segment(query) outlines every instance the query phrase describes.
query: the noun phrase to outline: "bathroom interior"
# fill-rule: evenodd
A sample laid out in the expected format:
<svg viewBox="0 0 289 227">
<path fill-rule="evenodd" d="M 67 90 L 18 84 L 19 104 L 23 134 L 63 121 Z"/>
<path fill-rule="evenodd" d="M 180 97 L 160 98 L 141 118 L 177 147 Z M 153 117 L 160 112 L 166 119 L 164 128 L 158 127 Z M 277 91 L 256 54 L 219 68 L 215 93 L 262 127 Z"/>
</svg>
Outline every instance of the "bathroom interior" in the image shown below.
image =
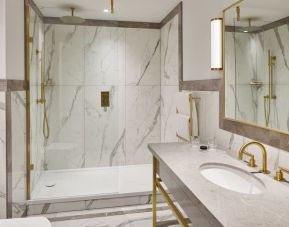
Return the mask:
<svg viewBox="0 0 289 227">
<path fill-rule="evenodd" d="M 117 227 L 196 226 L 200 227 L 289 226 L 288 212 L 289 206 L 289 105 L 288 101 L 289 89 L 289 23 L 289 2 L 285 0 L 206 0 L 200 1 L 182 0 L 97 0 L 0 0 L 0 223 L 0 227 L 71 227 L 106 226 Z"/>
</svg>

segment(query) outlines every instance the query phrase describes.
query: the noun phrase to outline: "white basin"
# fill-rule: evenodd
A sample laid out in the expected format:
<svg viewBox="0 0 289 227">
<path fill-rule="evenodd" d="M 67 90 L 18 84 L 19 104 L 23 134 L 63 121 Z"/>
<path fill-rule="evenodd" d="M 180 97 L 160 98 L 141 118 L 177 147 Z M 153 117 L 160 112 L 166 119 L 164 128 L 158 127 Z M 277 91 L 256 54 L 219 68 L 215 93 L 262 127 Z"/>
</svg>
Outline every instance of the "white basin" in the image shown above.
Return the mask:
<svg viewBox="0 0 289 227">
<path fill-rule="evenodd" d="M 233 166 L 219 163 L 206 163 L 200 166 L 200 171 L 203 176 L 208 180 L 217 185 L 229 190 L 241 193 L 248 194 L 260 194 L 264 192 L 265 186 L 263 182 L 252 174 L 244 170 L 237 168 Z"/>
</svg>

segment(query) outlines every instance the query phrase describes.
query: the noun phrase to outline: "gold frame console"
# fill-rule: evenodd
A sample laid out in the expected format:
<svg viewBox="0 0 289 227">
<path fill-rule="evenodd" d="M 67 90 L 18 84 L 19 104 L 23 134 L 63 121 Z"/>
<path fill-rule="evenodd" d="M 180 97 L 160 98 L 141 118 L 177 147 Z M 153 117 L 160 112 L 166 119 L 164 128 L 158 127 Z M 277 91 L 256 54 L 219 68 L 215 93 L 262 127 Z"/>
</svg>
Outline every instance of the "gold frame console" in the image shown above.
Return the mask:
<svg viewBox="0 0 289 227">
<path fill-rule="evenodd" d="M 182 214 L 179 210 L 175 205 L 171 198 L 169 196 L 165 189 L 163 187 L 161 183 L 162 181 L 161 179 L 157 177 L 157 160 L 154 156 L 153 159 L 153 187 L 152 202 L 153 222 L 153 227 L 157 227 L 157 189 L 163 197 L 170 208 L 177 219 L 179 223 L 182 227 L 188 227 L 188 225 L 185 218 L 184 218 Z"/>
</svg>

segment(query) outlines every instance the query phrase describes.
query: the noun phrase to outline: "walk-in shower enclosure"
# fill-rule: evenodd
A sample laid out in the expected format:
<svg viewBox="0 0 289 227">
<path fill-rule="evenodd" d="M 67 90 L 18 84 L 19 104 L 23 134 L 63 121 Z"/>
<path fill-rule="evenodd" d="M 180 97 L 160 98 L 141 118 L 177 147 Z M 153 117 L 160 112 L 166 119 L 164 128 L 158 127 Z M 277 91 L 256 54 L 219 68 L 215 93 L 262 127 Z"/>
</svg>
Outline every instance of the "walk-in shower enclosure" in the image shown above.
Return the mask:
<svg viewBox="0 0 289 227">
<path fill-rule="evenodd" d="M 93 196 L 114 195 L 134 193 L 151 193 L 151 166 L 152 158 L 147 147 L 147 143 L 168 142 L 175 141 L 173 94 L 178 91 L 178 81 L 180 70 L 179 42 L 180 28 L 180 15 L 176 14 L 164 23 L 160 23 L 156 26 L 137 27 L 129 26 L 115 27 L 103 25 L 69 25 L 54 23 L 48 23 L 30 8 L 30 21 L 29 32 L 31 39 L 30 50 L 30 157 L 34 169 L 30 168 L 30 197 L 31 201 Z M 109 92 L 109 107 L 102 107 L 102 92 Z"/>
</svg>

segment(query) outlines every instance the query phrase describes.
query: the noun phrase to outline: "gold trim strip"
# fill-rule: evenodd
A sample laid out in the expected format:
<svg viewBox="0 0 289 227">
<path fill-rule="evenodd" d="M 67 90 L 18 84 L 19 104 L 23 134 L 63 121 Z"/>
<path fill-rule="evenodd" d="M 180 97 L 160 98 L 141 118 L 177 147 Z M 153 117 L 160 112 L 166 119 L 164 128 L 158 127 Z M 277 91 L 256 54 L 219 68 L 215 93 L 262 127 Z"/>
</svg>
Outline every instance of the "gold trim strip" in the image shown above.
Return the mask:
<svg viewBox="0 0 289 227">
<path fill-rule="evenodd" d="M 111 0 L 111 14 L 114 14 L 114 0 Z"/>
<path fill-rule="evenodd" d="M 188 227 L 188 225 L 185 219 L 182 214 L 171 199 L 163 187 L 158 179 L 156 179 L 155 184 L 156 182 L 156 187 L 158 188 L 165 200 L 168 205 L 177 219 L 179 223 L 182 227 Z"/>
<path fill-rule="evenodd" d="M 152 221 L 152 225 L 153 227 L 157 227 L 157 214 L 156 207 L 157 209 L 156 202 L 157 204 L 156 197 L 157 187 L 156 183 L 157 179 L 157 160 L 154 156 L 153 158 L 153 183 L 152 200 L 152 210 L 153 214 Z"/>
<path fill-rule="evenodd" d="M 26 181 L 26 196 L 27 200 L 30 200 L 31 196 L 31 173 L 30 166 L 31 162 L 30 141 L 30 89 L 28 85 L 28 89 L 26 91 L 26 170 L 27 174 Z M 29 5 L 27 1 L 25 1 L 24 9 L 25 29 L 25 79 L 27 83 L 28 84 L 29 84 L 30 78 L 30 66 L 29 62 L 30 56 L 30 40 L 31 42 L 30 35 L 30 12 Z"/>
</svg>

